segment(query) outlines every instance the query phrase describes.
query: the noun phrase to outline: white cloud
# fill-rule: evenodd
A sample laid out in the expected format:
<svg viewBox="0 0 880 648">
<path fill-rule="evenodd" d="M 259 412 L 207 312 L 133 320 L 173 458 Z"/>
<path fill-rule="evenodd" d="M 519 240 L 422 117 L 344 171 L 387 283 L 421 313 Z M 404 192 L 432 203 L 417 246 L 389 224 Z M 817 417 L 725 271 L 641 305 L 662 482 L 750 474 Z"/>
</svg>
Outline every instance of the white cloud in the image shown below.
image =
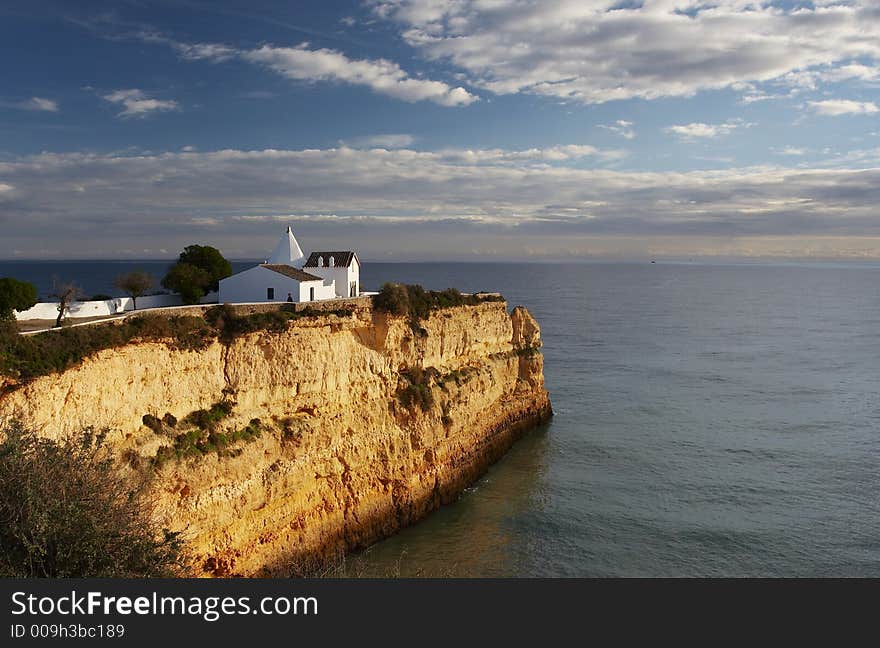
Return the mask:
<svg viewBox="0 0 880 648">
<path fill-rule="evenodd" d="M 729 135 L 733 131 L 738 128 L 749 127 L 752 125 L 741 120 L 730 120 L 721 124 L 708 124 L 700 122 L 696 122 L 683 125 L 675 125 L 667 127 L 665 131 L 671 134 L 675 135 L 684 140 L 706 139 Z"/>
<path fill-rule="evenodd" d="M 237 49 L 220 44 L 203 43 L 197 44 L 189 44 L 176 42 L 160 37 L 154 37 L 155 41 L 170 43 L 177 51 L 182 58 L 189 60 L 198 60 L 209 59 L 215 62 L 225 61 L 236 57 L 239 53 Z"/>
<path fill-rule="evenodd" d="M 452 162 L 478 165 L 487 164 L 544 164 L 554 162 L 567 162 L 589 157 L 602 158 L 608 160 L 620 159 L 626 155 L 624 151 L 612 150 L 602 150 L 590 145 L 561 145 L 550 147 L 519 150 L 497 149 L 448 149 L 437 153 L 439 158 Z"/>
<path fill-rule="evenodd" d="M 407 134 L 380 134 L 378 135 L 364 136 L 341 142 L 344 145 L 348 145 L 357 148 L 373 148 L 396 149 L 409 147 L 415 142 L 415 138 L 411 135 Z"/>
<path fill-rule="evenodd" d="M 491 245 L 500 250 L 520 249 L 524 242 L 537 246 L 567 245 L 576 240 L 590 241 L 666 237 L 696 251 L 710 249 L 699 238 L 779 237 L 793 250 L 806 250 L 797 237 L 880 237 L 876 206 L 880 199 L 880 167 L 799 169 L 772 166 L 682 173 L 617 171 L 601 167 L 601 152 L 584 144 L 518 151 L 453 149 L 436 152 L 374 149 L 274 150 L 138 154 L 129 156 L 80 153 L 47 153 L 0 162 L 0 183 L 15 187 L 14 198 L 0 213 L 7 249 L 40 250 L 48 228 L 61 238 L 90 246 L 91 252 L 124 250 L 136 239 L 139 247 L 177 249 L 183 242 L 216 241 L 229 254 L 260 256 L 273 238 L 278 215 L 307 214 L 310 236 L 377 254 L 387 251 L 393 226 L 394 250 L 424 250 L 435 257 L 462 256 L 461 249 Z M 593 168 L 582 168 L 582 159 L 594 160 Z"/>
<path fill-rule="evenodd" d="M 605 129 L 615 133 L 629 140 L 634 139 L 636 136 L 635 130 L 632 128 L 633 124 L 632 122 L 624 120 L 617 120 L 614 124 L 606 125 L 599 125 L 599 128 Z"/>
<path fill-rule="evenodd" d="M 780 155 L 793 156 L 801 156 L 805 155 L 808 151 L 804 148 L 795 147 L 791 146 L 787 146 L 782 149 L 774 152 Z"/>
<path fill-rule="evenodd" d="M 117 116 L 122 118 L 139 117 L 144 117 L 152 113 L 166 111 L 179 110 L 179 104 L 173 100 L 159 100 L 148 97 L 141 89 L 128 89 L 126 90 L 119 90 L 103 95 L 102 98 L 109 102 L 120 105 L 124 108 Z"/>
<path fill-rule="evenodd" d="M 39 97 L 32 97 L 28 99 L 20 101 L 0 101 L 0 107 L 10 108 L 22 110 L 49 112 L 59 112 L 59 105 L 56 101 Z"/>
<path fill-rule="evenodd" d="M 781 82 L 806 85 L 847 80 L 862 81 L 875 78 L 880 51 L 880 11 L 875 0 L 849 0 L 845 2 L 783 3 L 746 0 L 646 0 L 640 3 L 623 3 L 612 0 L 366 0 L 378 18 L 398 24 L 404 39 L 431 59 L 448 61 L 465 72 L 472 85 L 498 94 L 531 93 L 586 103 L 600 103 L 621 99 L 692 95 L 701 90 L 726 88 L 745 83 Z"/>
<path fill-rule="evenodd" d="M 28 100 L 21 103 L 22 109 L 37 111 L 58 112 L 59 107 L 57 102 L 49 99 L 38 97 L 33 97 Z"/>
<path fill-rule="evenodd" d="M 409 102 L 428 100 L 444 106 L 462 106 L 475 102 L 478 98 L 460 87 L 453 88 L 443 82 L 412 78 L 395 63 L 384 59 L 366 60 L 350 59 L 340 52 L 325 48 L 314 50 L 304 44 L 296 47 L 276 47 L 265 45 L 255 50 L 240 53 L 244 60 L 265 65 L 277 73 L 294 80 L 335 81 L 367 86 L 376 92 Z"/>
<path fill-rule="evenodd" d="M 859 102 L 850 100 L 834 99 L 835 100 L 811 101 L 807 103 L 817 114 L 827 116 L 838 116 L 846 114 L 870 114 L 877 113 L 880 109 L 874 102 Z"/>
<path fill-rule="evenodd" d="M 306 43 L 291 47 L 264 45 L 256 49 L 246 50 L 232 48 L 224 45 L 207 43 L 193 44 L 178 43 L 161 37 L 151 36 L 151 42 L 162 42 L 172 45 L 186 60 L 209 60 L 213 62 L 221 62 L 235 58 L 266 67 L 279 75 L 292 80 L 334 82 L 365 86 L 377 93 L 409 102 L 430 101 L 448 107 L 469 105 L 480 98 L 461 87 L 453 87 L 443 82 L 411 76 L 396 63 L 385 59 L 351 59 L 341 52 L 327 48 L 313 49 Z"/>
</svg>

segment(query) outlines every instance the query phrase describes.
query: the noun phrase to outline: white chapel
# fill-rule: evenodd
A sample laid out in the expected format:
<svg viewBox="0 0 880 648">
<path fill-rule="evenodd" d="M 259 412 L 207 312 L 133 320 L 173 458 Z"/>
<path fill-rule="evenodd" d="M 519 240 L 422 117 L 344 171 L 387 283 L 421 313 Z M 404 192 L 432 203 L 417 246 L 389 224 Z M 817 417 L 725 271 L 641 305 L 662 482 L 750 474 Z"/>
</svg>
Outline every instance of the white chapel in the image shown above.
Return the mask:
<svg viewBox="0 0 880 648">
<path fill-rule="evenodd" d="M 306 258 L 289 226 L 276 246 L 271 256 L 263 263 L 221 280 L 219 288 L 219 303 L 302 302 L 358 296 L 360 292 L 359 275 L 361 264 L 355 251 L 323 251 L 313 252 Z"/>
</svg>

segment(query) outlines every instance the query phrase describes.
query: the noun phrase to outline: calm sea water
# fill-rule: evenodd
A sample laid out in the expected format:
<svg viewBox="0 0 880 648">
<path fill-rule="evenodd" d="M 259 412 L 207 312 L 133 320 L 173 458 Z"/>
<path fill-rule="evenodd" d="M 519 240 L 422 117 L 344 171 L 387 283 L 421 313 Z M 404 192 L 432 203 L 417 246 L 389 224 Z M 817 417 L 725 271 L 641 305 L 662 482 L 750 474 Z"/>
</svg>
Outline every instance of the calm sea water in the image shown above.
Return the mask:
<svg viewBox="0 0 880 648">
<path fill-rule="evenodd" d="M 354 575 L 523 576 L 880 576 L 880 267 L 621 264 L 572 265 L 492 264 L 367 264 L 362 283 L 370 289 L 389 279 L 417 283 L 433 288 L 458 287 L 464 291 L 499 290 L 514 304 L 526 304 L 541 323 L 545 342 L 545 374 L 556 414 L 552 422 L 528 435 L 456 502 L 420 523 L 348 560 L 347 571 Z M 89 292 L 110 292 L 108 281 L 126 266 L 82 263 L 64 269 L 48 264 L 0 264 L 0 273 L 50 283 L 52 272 L 78 279 Z"/>
</svg>

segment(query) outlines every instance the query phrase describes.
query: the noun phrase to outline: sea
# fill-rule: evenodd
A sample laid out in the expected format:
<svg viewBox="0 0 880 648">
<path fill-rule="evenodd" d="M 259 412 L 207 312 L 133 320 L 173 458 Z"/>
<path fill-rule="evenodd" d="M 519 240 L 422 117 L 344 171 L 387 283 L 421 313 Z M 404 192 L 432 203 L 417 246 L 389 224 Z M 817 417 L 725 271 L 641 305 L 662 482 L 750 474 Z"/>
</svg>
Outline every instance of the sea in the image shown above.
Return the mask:
<svg viewBox="0 0 880 648">
<path fill-rule="evenodd" d="M 503 263 L 396 264 L 364 262 L 362 285 L 375 290 L 385 281 L 417 282 L 428 288 L 502 292 L 512 305 L 527 305 L 542 326 L 546 377 L 555 417 L 529 434 L 456 501 L 395 536 L 347 558 L 342 570 L 346 576 L 551 577 L 770 577 L 880 576 L 880 265 L 640 262 L 563 264 Z M 36 282 L 42 294 L 49 293 L 53 276 L 77 281 L 89 293 L 115 294 L 111 279 L 121 272 L 138 267 L 162 276 L 168 261 L 145 262 L 0 262 L 0 275 Z"/>
</svg>

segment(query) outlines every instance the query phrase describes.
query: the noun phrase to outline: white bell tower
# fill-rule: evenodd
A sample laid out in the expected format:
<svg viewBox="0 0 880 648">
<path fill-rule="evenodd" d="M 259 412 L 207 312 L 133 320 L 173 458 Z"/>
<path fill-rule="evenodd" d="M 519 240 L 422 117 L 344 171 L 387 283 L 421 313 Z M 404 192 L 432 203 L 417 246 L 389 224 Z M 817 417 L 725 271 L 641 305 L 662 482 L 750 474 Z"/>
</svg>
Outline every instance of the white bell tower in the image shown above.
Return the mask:
<svg viewBox="0 0 880 648">
<path fill-rule="evenodd" d="M 275 265 L 286 265 L 300 267 L 304 261 L 304 255 L 289 225 L 286 232 L 280 239 L 267 263 Z"/>
</svg>

